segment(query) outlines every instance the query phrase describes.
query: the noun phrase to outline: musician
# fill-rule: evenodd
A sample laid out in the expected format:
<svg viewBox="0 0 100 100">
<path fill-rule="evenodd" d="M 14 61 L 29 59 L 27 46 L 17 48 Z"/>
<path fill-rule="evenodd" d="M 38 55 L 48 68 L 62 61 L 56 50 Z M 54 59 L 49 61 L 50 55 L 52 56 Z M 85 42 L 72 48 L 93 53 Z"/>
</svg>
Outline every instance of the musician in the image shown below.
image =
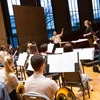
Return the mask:
<svg viewBox="0 0 100 100">
<path fill-rule="evenodd" d="M 5 66 L 3 64 L 4 56 L 7 56 L 8 54 L 6 50 L 6 46 L 5 45 L 1 45 L 0 50 L 0 67 L 1 67 Z"/>
<path fill-rule="evenodd" d="M 86 87 L 86 83 L 88 80 L 88 78 L 86 74 L 84 72 L 83 74 L 83 70 L 82 65 L 80 60 L 79 63 L 79 70 L 82 80 L 84 87 L 88 88 Z M 71 44 L 70 43 L 66 43 L 68 44 L 65 44 L 63 48 L 64 48 L 64 52 L 73 52 L 73 48 Z M 92 89 L 92 85 L 89 85 L 90 92 Z"/>
<path fill-rule="evenodd" d="M 54 44 L 53 53 L 57 47 L 60 47 L 61 37 L 63 35 L 64 29 L 63 27 L 60 34 L 56 34 L 58 33 L 55 31 L 53 33 L 54 36 L 51 38 L 50 37 L 51 42 L 52 40 Z"/>
<path fill-rule="evenodd" d="M 94 43 L 93 45 L 94 41 L 93 35 L 94 33 L 92 27 L 91 29 L 92 24 L 91 21 L 87 20 L 84 21 L 84 25 L 86 28 L 85 34 L 83 34 L 83 36 L 88 38 L 89 45 L 92 47 L 94 47 Z"/>
<path fill-rule="evenodd" d="M 45 66 L 45 61 L 41 54 L 34 54 L 34 56 L 32 56 L 31 60 L 31 64 L 34 70 L 34 74 L 32 75 L 27 79 L 26 78 L 25 87 L 25 92 L 31 92 L 29 91 L 38 92 L 45 95 L 51 99 L 49 100 L 54 100 L 55 93 L 58 91 L 59 87 L 55 81 L 49 78 L 46 78 L 43 74 L 43 73 Z"/>
<path fill-rule="evenodd" d="M 13 70 L 12 67 L 14 63 L 13 62 L 13 58 L 10 56 L 5 56 L 4 59 L 4 69 L 3 67 L 1 71 L 0 69 L 0 73 L 3 75 L 0 75 L 1 79 L 0 77 L 0 82 L 2 82 L 5 86 L 9 95 L 11 99 L 12 100 L 19 100 L 16 95 L 16 91 L 15 88 L 19 83 L 18 79 L 17 79 L 16 75 L 15 75 Z M 2 78 L 2 76 L 3 76 L 3 77 Z"/>
</svg>

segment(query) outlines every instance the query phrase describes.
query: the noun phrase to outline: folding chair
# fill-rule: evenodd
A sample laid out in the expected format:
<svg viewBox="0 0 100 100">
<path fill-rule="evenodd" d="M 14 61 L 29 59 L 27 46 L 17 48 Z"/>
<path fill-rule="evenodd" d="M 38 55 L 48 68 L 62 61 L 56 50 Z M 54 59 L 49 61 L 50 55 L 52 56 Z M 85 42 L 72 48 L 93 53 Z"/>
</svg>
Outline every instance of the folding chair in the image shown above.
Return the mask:
<svg viewBox="0 0 100 100">
<path fill-rule="evenodd" d="M 85 100 L 85 90 L 87 89 L 88 95 L 90 99 L 90 94 L 89 90 L 88 81 L 86 83 L 86 87 L 88 88 L 85 89 L 84 85 L 82 81 L 81 76 L 79 72 L 65 72 L 67 73 L 63 73 L 63 80 L 62 78 L 63 82 L 63 85 L 66 86 L 70 86 L 72 91 L 72 87 L 81 87 L 83 92 L 83 100 Z"/>
<path fill-rule="evenodd" d="M 50 100 L 48 97 L 43 94 L 41 94 L 37 92 L 28 92 L 24 94 L 23 93 L 22 100 Z"/>
</svg>

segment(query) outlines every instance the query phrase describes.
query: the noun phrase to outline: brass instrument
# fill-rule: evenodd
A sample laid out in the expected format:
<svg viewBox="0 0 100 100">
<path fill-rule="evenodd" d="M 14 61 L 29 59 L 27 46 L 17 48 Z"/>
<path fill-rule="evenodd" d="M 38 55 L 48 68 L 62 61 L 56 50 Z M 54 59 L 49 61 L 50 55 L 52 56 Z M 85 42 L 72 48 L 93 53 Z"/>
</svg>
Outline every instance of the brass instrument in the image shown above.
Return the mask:
<svg viewBox="0 0 100 100">
<path fill-rule="evenodd" d="M 96 34 L 97 33 L 100 31 L 99 29 L 97 32 L 93 33 L 93 36 L 94 42 L 92 43 L 98 45 L 97 41 L 99 40 L 99 39 Z"/>
</svg>

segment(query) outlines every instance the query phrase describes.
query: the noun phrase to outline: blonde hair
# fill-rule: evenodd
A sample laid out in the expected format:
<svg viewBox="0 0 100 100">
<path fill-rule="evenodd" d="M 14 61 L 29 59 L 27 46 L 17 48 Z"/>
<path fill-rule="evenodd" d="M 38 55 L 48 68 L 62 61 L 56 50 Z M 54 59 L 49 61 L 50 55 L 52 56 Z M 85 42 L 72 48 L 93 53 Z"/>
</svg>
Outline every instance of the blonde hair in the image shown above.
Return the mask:
<svg viewBox="0 0 100 100">
<path fill-rule="evenodd" d="M 86 20 L 83 22 L 89 24 L 87 25 L 92 25 L 92 22 L 88 20 Z"/>
<path fill-rule="evenodd" d="M 13 68 L 12 70 L 11 65 L 13 62 L 13 58 L 10 56 L 5 56 L 4 59 L 4 66 L 5 72 L 6 82 L 10 81 L 9 80 L 9 74 L 13 72 Z"/>
</svg>

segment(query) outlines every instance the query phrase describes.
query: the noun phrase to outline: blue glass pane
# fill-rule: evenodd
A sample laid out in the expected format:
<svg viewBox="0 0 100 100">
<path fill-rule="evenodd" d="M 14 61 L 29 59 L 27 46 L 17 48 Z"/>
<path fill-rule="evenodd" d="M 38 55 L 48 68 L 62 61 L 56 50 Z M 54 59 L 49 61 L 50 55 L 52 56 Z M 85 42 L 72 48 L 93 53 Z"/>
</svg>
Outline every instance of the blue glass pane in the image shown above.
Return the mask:
<svg viewBox="0 0 100 100">
<path fill-rule="evenodd" d="M 100 0 L 92 0 L 93 12 L 94 18 L 94 22 L 99 22 L 100 20 Z"/>
<path fill-rule="evenodd" d="M 52 37 L 53 35 L 53 31 L 55 30 L 54 21 L 52 7 L 51 0 L 41 0 L 41 5 L 44 9 L 45 17 L 46 22 L 46 26 L 48 33 L 48 38 Z"/>
<path fill-rule="evenodd" d="M 71 22 L 72 28 L 72 30 L 76 30 L 80 28 L 80 23 L 79 16 L 78 7 L 77 0 L 68 0 L 69 7 L 70 15 Z"/>
<path fill-rule="evenodd" d="M 11 25 L 12 33 L 12 35 L 10 37 L 10 43 L 13 47 L 17 47 L 18 46 L 17 33 L 15 21 L 14 16 L 13 9 L 13 5 L 20 5 L 20 0 L 7 0 L 9 10 L 8 8 L 9 12 Z"/>
</svg>

